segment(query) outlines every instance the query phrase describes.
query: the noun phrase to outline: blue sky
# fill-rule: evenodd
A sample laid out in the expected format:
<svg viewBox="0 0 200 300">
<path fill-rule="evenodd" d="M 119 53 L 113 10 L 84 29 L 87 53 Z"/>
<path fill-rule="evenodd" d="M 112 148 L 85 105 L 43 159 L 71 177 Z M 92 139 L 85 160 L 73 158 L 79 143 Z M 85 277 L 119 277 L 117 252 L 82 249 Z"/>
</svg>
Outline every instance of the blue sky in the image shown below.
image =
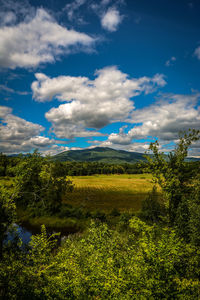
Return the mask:
<svg viewBox="0 0 200 300">
<path fill-rule="evenodd" d="M 55 154 L 66 150 L 102 146 L 131 151 L 144 152 L 151 141 L 158 139 L 162 150 L 166 152 L 176 143 L 180 131 L 200 128 L 200 108 L 199 104 L 200 88 L 200 2 L 193 0 L 172 1 L 168 0 L 85 0 L 65 1 L 61 0 L 41 1 L 24 1 L 0 0 L 0 72 L 1 76 L 0 87 L 1 98 L 0 109 L 0 151 L 7 154 L 33 151 L 36 147 L 43 154 Z M 200 157 L 199 142 L 191 147 L 190 155 Z"/>
</svg>

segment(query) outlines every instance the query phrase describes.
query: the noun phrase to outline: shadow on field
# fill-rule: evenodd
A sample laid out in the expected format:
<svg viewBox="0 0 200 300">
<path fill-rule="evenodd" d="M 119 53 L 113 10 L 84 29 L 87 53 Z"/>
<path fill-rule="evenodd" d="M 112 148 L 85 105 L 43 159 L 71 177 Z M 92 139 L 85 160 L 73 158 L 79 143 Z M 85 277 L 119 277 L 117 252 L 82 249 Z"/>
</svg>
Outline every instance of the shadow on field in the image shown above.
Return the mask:
<svg viewBox="0 0 200 300">
<path fill-rule="evenodd" d="M 115 208 L 122 212 L 127 210 L 135 212 L 140 210 L 142 201 L 147 198 L 148 193 L 140 192 L 135 193 L 131 190 L 109 189 L 107 188 L 105 189 L 97 187 L 76 187 L 72 193 L 67 194 L 63 201 L 65 203 L 80 207 L 82 207 L 90 210 L 99 209 L 107 212 Z"/>
</svg>

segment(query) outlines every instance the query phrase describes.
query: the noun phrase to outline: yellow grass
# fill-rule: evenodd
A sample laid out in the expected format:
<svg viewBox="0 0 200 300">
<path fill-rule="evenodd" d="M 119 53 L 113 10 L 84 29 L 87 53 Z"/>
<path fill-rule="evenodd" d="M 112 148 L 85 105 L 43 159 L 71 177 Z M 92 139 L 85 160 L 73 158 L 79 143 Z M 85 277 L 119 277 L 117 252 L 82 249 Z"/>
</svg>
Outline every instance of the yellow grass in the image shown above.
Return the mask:
<svg viewBox="0 0 200 300">
<path fill-rule="evenodd" d="M 152 189 L 153 185 L 152 180 L 152 176 L 149 174 L 136 174 L 130 175 L 124 174 L 122 175 L 104 175 L 82 176 L 77 176 L 71 177 L 74 185 L 74 191 L 71 193 L 69 193 L 64 197 L 63 202 L 66 203 L 92 210 L 98 209 L 106 212 L 110 211 L 115 208 L 122 212 L 123 211 L 138 211 L 141 207 L 141 202 L 146 198 L 148 194 Z"/>
</svg>

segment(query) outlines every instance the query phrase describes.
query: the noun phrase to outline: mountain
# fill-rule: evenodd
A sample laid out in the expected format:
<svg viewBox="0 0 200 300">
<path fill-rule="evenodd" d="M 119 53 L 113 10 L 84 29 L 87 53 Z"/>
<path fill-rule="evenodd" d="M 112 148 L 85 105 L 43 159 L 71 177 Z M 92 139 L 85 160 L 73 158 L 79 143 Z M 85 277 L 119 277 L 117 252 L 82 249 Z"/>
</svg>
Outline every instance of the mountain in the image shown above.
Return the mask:
<svg viewBox="0 0 200 300">
<path fill-rule="evenodd" d="M 141 161 L 146 161 L 145 157 L 143 156 L 146 154 L 142 153 L 134 152 L 130 152 L 122 150 L 117 150 L 107 147 L 97 147 L 91 149 L 73 150 L 65 151 L 53 156 L 52 157 L 53 160 L 61 161 L 62 162 L 66 161 L 87 162 L 100 162 L 114 164 L 131 163 L 135 163 Z M 184 160 L 190 162 L 200 161 L 200 158 L 190 157 L 188 157 Z M 14 155 L 9 155 L 9 157 L 16 157 L 20 156 L 23 157 L 29 156 L 29 154 L 12 154 Z M 167 160 L 167 156 L 166 154 L 166 158 Z"/>
<path fill-rule="evenodd" d="M 71 150 L 63 152 L 54 156 L 53 155 L 53 159 L 60 161 L 76 161 L 81 162 L 85 161 L 90 162 L 99 162 L 116 164 L 127 163 L 134 163 L 140 161 L 144 161 L 146 160 L 143 153 L 134 152 L 130 152 L 122 150 L 117 150 L 106 147 L 98 147 L 91 149 L 75 150 Z"/>
</svg>

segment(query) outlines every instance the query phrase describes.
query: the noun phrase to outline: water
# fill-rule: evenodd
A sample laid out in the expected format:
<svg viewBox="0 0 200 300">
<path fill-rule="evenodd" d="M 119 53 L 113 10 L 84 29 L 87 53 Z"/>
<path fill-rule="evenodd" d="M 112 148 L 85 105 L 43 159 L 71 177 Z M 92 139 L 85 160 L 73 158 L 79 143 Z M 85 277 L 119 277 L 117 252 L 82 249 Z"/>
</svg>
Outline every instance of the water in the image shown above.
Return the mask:
<svg viewBox="0 0 200 300">
<path fill-rule="evenodd" d="M 37 226 L 39 227 L 31 226 L 31 225 L 27 223 L 24 223 L 20 225 L 18 224 L 14 224 L 14 226 L 19 237 L 22 240 L 23 244 L 27 244 L 30 242 L 32 234 L 33 235 L 42 233 L 41 232 L 41 227 Z M 64 240 L 69 234 L 73 234 L 77 232 L 77 229 L 73 228 L 50 228 L 46 227 L 46 231 L 48 236 L 49 236 L 54 233 L 60 233 L 60 236 L 58 236 L 58 243 L 60 244 L 62 240 Z M 15 235 L 14 233 L 9 233 L 7 237 L 5 242 L 8 241 L 13 240 Z"/>
<path fill-rule="evenodd" d="M 16 235 L 21 239 L 23 244 L 28 244 L 31 239 L 31 237 L 33 233 L 30 231 L 21 226 L 20 226 L 17 224 L 13 224 L 14 230 L 8 233 L 6 239 L 4 241 L 5 245 L 8 241 L 13 241 L 15 239 Z"/>
<path fill-rule="evenodd" d="M 27 230 L 23 227 L 16 224 L 15 224 L 19 238 L 22 240 L 23 244 L 28 244 L 30 241 L 31 240 L 32 232 L 31 232 Z"/>
</svg>

